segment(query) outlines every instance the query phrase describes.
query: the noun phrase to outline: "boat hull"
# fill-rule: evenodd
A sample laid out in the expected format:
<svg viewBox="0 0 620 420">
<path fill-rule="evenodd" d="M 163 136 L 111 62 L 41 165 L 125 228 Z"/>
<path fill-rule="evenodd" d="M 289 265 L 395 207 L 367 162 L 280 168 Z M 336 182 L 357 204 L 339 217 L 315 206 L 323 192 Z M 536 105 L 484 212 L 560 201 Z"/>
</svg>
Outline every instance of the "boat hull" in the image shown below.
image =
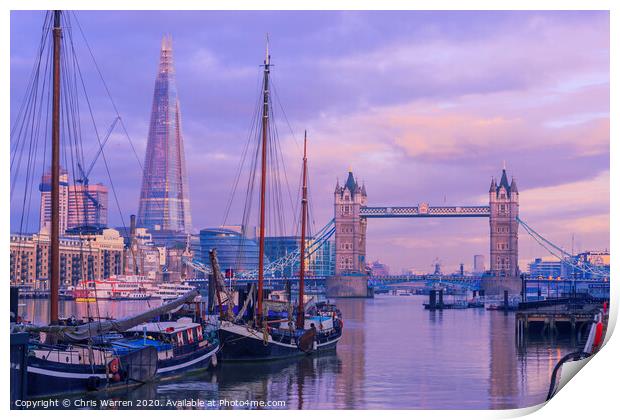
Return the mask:
<svg viewBox="0 0 620 420">
<path fill-rule="evenodd" d="M 217 357 L 217 354 L 220 348 L 218 344 L 214 346 L 206 346 L 189 354 L 175 357 L 171 359 L 163 360 L 159 360 L 157 368 L 157 377 L 163 377 L 181 374 L 190 371 L 202 369 L 206 369 L 213 365 L 212 358 Z"/>
<path fill-rule="evenodd" d="M 28 397 L 41 397 L 65 393 L 69 393 L 80 392 L 98 389 L 101 385 L 105 386 L 108 377 L 104 366 L 95 366 L 94 369 L 86 365 L 75 365 L 51 362 L 34 358 L 30 358 L 28 362 L 27 373 L 28 371 Z"/>
<path fill-rule="evenodd" d="M 206 369 L 213 365 L 212 358 L 216 356 L 219 349 L 219 345 L 211 345 L 190 353 L 165 360 L 155 361 L 157 356 L 153 348 L 145 347 L 144 352 L 152 352 L 155 358 L 152 362 L 157 366 L 144 373 L 145 363 L 136 363 L 132 370 L 133 374 L 124 373 L 120 380 L 115 381 L 104 365 L 94 365 L 96 366 L 61 363 L 30 357 L 28 361 L 28 396 L 33 397 L 41 397 L 62 394 L 80 393 L 105 389 L 112 390 L 140 384 L 147 381 L 161 379 L 172 376 L 179 375 L 195 370 Z M 127 366 L 126 358 L 132 355 L 121 357 L 121 365 Z M 140 369 L 139 375 L 135 372 Z"/>
<path fill-rule="evenodd" d="M 65 363 L 43 359 L 38 357 L 30 356 L 27 363 L 28 383 L 28 397 L 41 397 L 62 394 L 93 391 L 104 389 L 117 389 L 139 384 L 152 380 L 155 376 L 158 365 L 156 349 L 150 348 L 143 348 L 119 357 L 119 370 L 117 374 L 110 372 L 109 366 L 101 364 L 87 364 Z"/>
<path fill-rule="evenodd" d="M 323 339 L 319 338 L 312 350 L 307 352 L 301 351 L 295 342 L 276 341 L 270 336 L 266 344 L 263 340 L 263 336 L 243 325 L 229 324 L 231 325 L 222 325 L 220 329 L 220 341 L 222 344 L 221 357 L 223 361 L 250 361 L 273 360 L 305 356 L 309 354 L 318 354 L 335 350 L 338 342 L 341 337 L 341 332 L 334 335 Z"/>
</svg>

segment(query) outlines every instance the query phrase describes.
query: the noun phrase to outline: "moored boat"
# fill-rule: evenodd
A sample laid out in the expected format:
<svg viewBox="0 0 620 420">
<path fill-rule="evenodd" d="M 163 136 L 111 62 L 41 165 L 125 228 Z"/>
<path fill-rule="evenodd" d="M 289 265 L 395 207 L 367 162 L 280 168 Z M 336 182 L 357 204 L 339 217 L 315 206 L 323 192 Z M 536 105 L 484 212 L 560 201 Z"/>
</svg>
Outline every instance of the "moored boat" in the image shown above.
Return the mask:
<svg viewBox="0 0 620 420">
<path fill-rule="evenodd" d="M 169 300 L 175 299 L 190 291 L 194 289 L 195 287 L 191 285 L 183 283 L 162 283 L 153 287 L 151 296 L 156 299 Z"/>
<path fill-rule="evenodd" d="M 72 286 L 69 290 L 73 297 L 77 301 L 114 300 L 145 300 L 152 299 L 154 286 L 152 281 L 148 280 L 145 276 L 137 275 L 116 275 L 104 280 L 88 280 L 80 281 L 76 286 Z M 182 293 L 174 297 L 182 295 Z"/>
<path fill-rule="evenodd" d="M 342 321 L 324 317 L 308 317 L 303 329 L 295 328 L 289 328 L 287 320 L 283 320 L 261 331 L 243 324 L 223 321 L 220 326 L 220 337 L 223 344 L 222 359 L 226 361 L 245 361 L 272 360 L 306 355 L 316 353 L 321 353 L 335 349 L 342 335 Z"/>
<path fill-rule="evenodd" d="M 64 325 L 36 326 L 16 326 L 17 330 L 38 334 L 41 339 L 31 341 L 27 363 L 29 395 L 34 397 L 126 387 L 140 384 L 169 375 L 199 368 L 205 368 L 216 362 L 215 356 L 220 347 L 215 325 L 184 318 L 174 321 L 151 322 L 152 320 L 175 311 L 187 303 L 191 304 L 199 293 L 194 290 L 173 301 L 128 318 L 100 320 L 88 323 L 68 323 Z M 47 344 L 52 341 L 58 344 Z"/>
<path fill-rule="evenodd" d="M 28 389 L 27 393 L 29 397 L 40 397 L 77 392 L 95 391 L 103 389 L 111 390 L 138 385 L 153 379 L 157 369 L 157 354 L 154 348 L 141 348 L 120 354 L 107 346 L 96 346 L 75 344 L 61 345 L 48 345 L 41 343 L 32 344 L 29 352 L 27 369 L 28 381 Z"/>
<path fill-rule="evenodd" d="M 151 322 L 133 327 L 123 334 L 123 338 L 111 342 L 112 347 L 120 354 L 143 348 L 151 347 L 157 350 L 157 365 L 156 374 L 158 378 L 182 373 L 191 370 L 204 369 L 217 364 L 217 353 L 219 349 L 219 341 L 216 328 L 206 329 L 205 324 L 193 322 L 190 318 L 185 317 L 175 321 Z"/>
<path fill-rule="evenodd" d="M 277 147 L 271 139 L 272 133 L 277 130 L 269 129 L 269 122 L 272 117 L 271 112 L 270 78 L 271 60 L 267 43 L 263 72 L 263 78 L 260 108 L 260 139 L 251 171 L 255 175 L 260 175 L 260 183 L 257 287 L 249 290 L 243 301 L 234 302 L 231 291 L 226 285 L 219 267 L 216 250 L 210 252 L 212 270 L 218 296 L 227 289 L 225 300 L 227 311 L 220 309 L 220 336 L 222 344 L 222 360 L 227 361 L 257 361 L 301 356 L 335 349 L 342 335 L 343 325 L 340 315 L 334 311 L 331 317 L 322 315 L 308 316 L 304 286 L 306 270 L 306 233 L 308 218 L 307 137 L 304 134 L 301 197 L 299 264 L 299 281 L 297 302 L 294 306 L 289 292 L 286 301 L 279 298 L 275 300 L 264 299 L 264 288 L 266 222 L 267 176 L 273 172 L 273 168 L 267 168 L 269 156 L 278 155 L 272 148 Z M 246 208 L 251 208 L 251 197 L 246 196 Z M 277 182 L 278 175 L 272 175 L 275 179 L 268 182 Z M 237 312 L 232 311 L 236 302 Z M 277 162 L 272 162 L 272 166 L 277 166 Z"/>
</svg>

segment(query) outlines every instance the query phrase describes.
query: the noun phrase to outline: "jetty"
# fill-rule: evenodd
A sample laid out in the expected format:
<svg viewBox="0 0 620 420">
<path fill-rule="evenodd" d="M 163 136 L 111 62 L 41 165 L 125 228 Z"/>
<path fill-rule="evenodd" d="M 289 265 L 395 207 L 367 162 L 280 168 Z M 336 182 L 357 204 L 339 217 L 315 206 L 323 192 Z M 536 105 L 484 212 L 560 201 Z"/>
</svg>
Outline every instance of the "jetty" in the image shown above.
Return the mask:
<svg viewBox="0 0 620 420">
<path fill-rule="evenodd" d="M 596 316 L 600 313 L 601 305 L 597 303 L 569 298 L 562 298 L 520 303 L 516 313 L 516 320 L 515 325 L 517 337 L 523 337 L 527 335 L 538 334 L 542 336 L 556 336 L 559 334 L 569 334 L 572 336 L 576 335 L 579 339 L 583 333 L 588 331 L 587 327 L 593 323 Z"/>
</svg>

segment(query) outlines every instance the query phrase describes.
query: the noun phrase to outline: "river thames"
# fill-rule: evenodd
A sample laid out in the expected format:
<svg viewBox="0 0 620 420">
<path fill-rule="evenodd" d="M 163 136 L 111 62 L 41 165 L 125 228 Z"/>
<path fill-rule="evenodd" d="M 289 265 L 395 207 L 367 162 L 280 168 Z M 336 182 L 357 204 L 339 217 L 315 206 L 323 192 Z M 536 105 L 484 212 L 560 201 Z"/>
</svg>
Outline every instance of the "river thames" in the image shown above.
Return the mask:
<svg viewBox="0 0 620 420">
<path fill-rule="evenodd" d="M 189 399 L 207 401 L 235 400 L 254 401 L 281 401 L 287 409 L 501 409 L 527 407 L 545 401 L 553 368 L 562 356 L 576 349 L 581 344 L 565 340 L 532 340 L 519 349 L 515 343 L 514 314 L 476 309 L 429 311 L 422 309 L 426 296 L 394 296 L 380 295 L 373 299 L 334 299 L 342 311 L 345 324 L 344 334 L 335 353 L 319 357 L 311 357 L 281 362 L 230 364 L 220 363 L 214 371 L 203 372 L 158 383 L 151 383 L 119 393 L 97 395 L 103 400 L 128 401 L 153 400 L 152 408 L 164 407 L 166 401 Z M 120 317 L 144 310 L 145 301 L 99 302 L 99 316 Z M 20 312 L 25 319 L 44 322 L 47 314 L 47 300 L 24 300 Z M 97 316 L 95 304 L 62 301 L 60 315 Z"/>
</svg>

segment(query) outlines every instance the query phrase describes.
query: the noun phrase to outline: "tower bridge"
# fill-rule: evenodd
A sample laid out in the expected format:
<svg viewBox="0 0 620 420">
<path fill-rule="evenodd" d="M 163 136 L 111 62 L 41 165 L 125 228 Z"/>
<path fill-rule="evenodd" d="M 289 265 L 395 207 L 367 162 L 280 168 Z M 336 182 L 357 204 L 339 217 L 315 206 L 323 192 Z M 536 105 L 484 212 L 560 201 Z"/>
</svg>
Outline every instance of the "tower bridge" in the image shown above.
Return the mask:
<svg viewBox="0 0 620 420">
<path fill-rule="evenodd" d="M 326 287 L 328 296 L 367 296 L 369 285 L 381 285 L 423 280 L 432 283 L 438 282 L 464 285 L 470 288 L 482 288 L 490 295 L 507 290 L 517 294 L 521 289 L 520 271 L 518 265 L 518 225 L 547 251 L 578 272 L 587 273 L 597 279 L 609 279 L 609 270 L 593 268 L 575 261 L 575 257 L 541 235 L 519 217 L 519 191 L 513 178 L 509 183 L 507 173 L 503 168 L 499 182 L 492 178 L 488 194 L 488 205 L 434 206 L 424 203 L 413 206 L 369 206 L 365 185 L 359 185 L 350 170 L 346 183 L 342 186 L 337 182 L 334 194 L 334 217 L 308 241 L 305 251 L 307 259 L 311 257 L 335 236 L 335 275 L 330 277 L 316 276 L 306 278 L 318 287 Z M 390 276 L 386 278 L 369 278 L 366 274 L 366 230 L 369 219 L 394 218 L 429 218 L 480 217 L 489 218 L 490 271 L 482 276 Z M 265 264 L 264 271 L 268 280 L 274 285 L 281 286 L 288 281 L 296 282 L 297 277 L 283 278 L 275 277 L 288 266 L 291 273 L 300 257 L 300 248 L 278 259 Z M 183 262 L 205 276 L 211 274 L 211 269 L 199 261 L 184 257 Z M 236 273 L 236 282 L 256 282 L 257 269 Z"/>
<path fill-rule="evenodd" d="M 367 224 L 369 219 L 390 218 L 428 218 L 483 217 L 489 219 L 490 271 L 492 278 L 516 282 L 519 275 L 518 259 L 519 193 L 514 178 L 509 182 L 505 167 L 498 183 L 493 177 L 488 193 L 489 205 L 432 206 L 427 203 L 420 203 L 414 206 L 369 206 L 365 184 L 359 185 L 350 169 L 345 185 L 336 184 L 334 196 L 335 246 L 336 257 L 334 278 L 331 284 L 331 294 L 336 295 L 364 293 L 360 285 L 360 274 L 365 273 L 366 259 Z"/>
</svg>

